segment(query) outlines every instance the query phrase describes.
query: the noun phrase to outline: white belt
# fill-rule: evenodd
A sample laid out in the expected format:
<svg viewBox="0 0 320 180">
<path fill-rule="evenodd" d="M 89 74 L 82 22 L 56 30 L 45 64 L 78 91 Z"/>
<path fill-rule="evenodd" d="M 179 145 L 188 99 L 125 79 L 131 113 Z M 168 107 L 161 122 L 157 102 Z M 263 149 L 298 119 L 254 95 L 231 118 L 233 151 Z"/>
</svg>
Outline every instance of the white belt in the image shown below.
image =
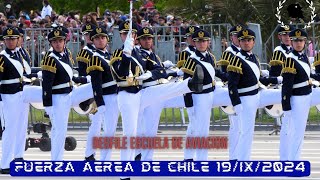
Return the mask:
<svg viewBox="0 0 320 180">
<path fill-rule="evenodd" d="M 246 88 L 244 88 L 238 89 L 238 93 L 244 93 L 249 92 L 254 90 L 259 89 L 259 85 L 257 84 Z"/>
<path fill-rule="evenodd" d="M 1 80 L 1 84 L 10 84 L 19 83 L 23 82 L 23 78 L 14 78 L 16 79 L 5 80 Z"/>
<path fill-rule="evenodd" d="M 106 88 L 117 84 L 116 81 L 110 81 L 110 82 L 102 84 L 102 88 Z"/>
<path fill-rule="evenodd" d="M 156 85 L 168 83 L 169 81 L 166 79 L 162 78 L 157 80 L 149 82 L 145 82 L 141 85 L 144 87 L 147 87 Z"/>
<path fill-rule="evenodd" d="M 133 85 L 128 83 L 127 81 L 120 81 L 122 82 L 117 82 L 117 85 L 120 87 L 124 87 L 137 86 L 142 85 L 141 81 L 135 81 L 135 83 Z"/>
<path fill-rule="evenodd" d="M 303 87 L 310 85 L 310 81 L 306 81 L 296 84 L 293 85 L 293 89 L 295 89 Z"/>
<path fill-rule="evenodd" d="M 211 83 L 203 86 L 203 90 L 205 90 L 213 87 L 213 84 Z"/>
<path fill-rule="evenodd" d="M 53 90 L 67 88 L 68 87 L 72 87 L 72 82 L 71 81 L 69 82 L 57 85 L 52 87 Z"/>
</svg>

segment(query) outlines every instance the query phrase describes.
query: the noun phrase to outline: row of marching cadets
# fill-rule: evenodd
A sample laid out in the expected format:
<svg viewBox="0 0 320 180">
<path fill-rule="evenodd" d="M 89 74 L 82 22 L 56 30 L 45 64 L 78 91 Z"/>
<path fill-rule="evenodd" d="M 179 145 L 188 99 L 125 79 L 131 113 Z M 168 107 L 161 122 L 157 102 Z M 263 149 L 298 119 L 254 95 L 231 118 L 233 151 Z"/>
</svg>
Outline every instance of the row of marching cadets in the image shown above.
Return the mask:
<svg viewBox="0 0 320 180">
<path fill-rule="evenodd" d="M 0 53 L 0 69 L 2 108 L 1 120 L 2 142 L 1 173 L 6 174 L 10 173 L 10 162 L 13 160 L 23 160 L 28 122 L 29 103 L 43 103 L 52 123 L 51 156 L 51 160 L 62 160 L 67 129 L 67 125 L 70 108 L 79 105 L 79 103 L 93 97 L 93 92 L 90 84 L 76 88 L 73 87 L 71 81 L 73 74 L 69 56 L 65 56 L 65 33 L 59 29 L 55 29 L 48 34 L 48 39 L 54 50 L 47 54 L 41 63 L 42 71 L 35 73 L 31 72 L 30 63 L 31 65 L 31 59 L 28 53 L 21 45 L 23 41 L 23 36 L 24 32 L 14 27 L 7 27 L 3 33 L 6 49 Z M 42 87 L 30 85 L 30 78 L 42 78 L 43 82 Z"/>
</svg>

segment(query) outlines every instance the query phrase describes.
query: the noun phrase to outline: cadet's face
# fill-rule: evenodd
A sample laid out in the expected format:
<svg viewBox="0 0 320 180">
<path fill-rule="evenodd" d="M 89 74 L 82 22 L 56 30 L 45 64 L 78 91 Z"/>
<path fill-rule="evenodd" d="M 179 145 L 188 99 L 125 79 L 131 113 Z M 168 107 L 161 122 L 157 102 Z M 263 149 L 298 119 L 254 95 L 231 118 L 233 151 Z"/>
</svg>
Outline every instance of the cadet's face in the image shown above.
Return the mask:
<svg viewBox="0 0 320 180">
<path fill-rule="evenodd" d="M 282 43 L 287 46 L 291 46 L 291 41 L 288 33 L 284 34 L 278 36 Z"/>
<path fill-rule="evenodd" d="M 306 41 L 301 39 L 296 39 L 298 40 L 294 40 L 292 41 L 292 45 L 293 49 L 299 52 L 303 51 L 305 46 Z"/>
<path fill-rule="evenodd" d="M 241 49 L 248 52 L 252 50 L 255 44 L 255 43 L 254 39 L 243 39 L 239 41 L 240 43 L 240 45 Z"/>
<path fill-rule="evenodd" d="M 140 44 L 143 49 L 147 49 L 148 50 L 152 48 L 153 44 L 153 38 L 151 37 L 141 37 L 140 39 L 139 37 L 139 42 Z"/>
<path fill-rule="evenodd" d="M 209 44 L 209 40 L 204 40 L 200 39 L 199 41 L 195 41 L 195 43 L 196 49 L 200 51 L 201 52 L 205 52 L 207 49 Z"/>
<path fill-rule="evenodd" d="M 93 42 L 94 46 L 98 49 L 103 50 L 106 48 L 108 41 L 107 42 L 107 38 L 108 37 L 104 36 L 98 35 L 100 36 L 95 36 L 97 37 L 93 38 Z"/>
<path fill-rule="evenodd" d="M 84 36 L 86 42 L 88 43 L 92 43 L 91 39 L 90 38 L 90 34 L 88 33 L 87 32 Z"/>
<path fill-rule="evenodd" d="M 18 38 L 7 38 L 4 40 L 6 47 L 10 50 L 14 50 L 17 46 L 18 42 Z"/>
<path fill-rule="evenodd" d="M 57 38 L 59 39 L 55 39 L 50 42 L 51 45 L 56 52 L 60 53 L 64 51 L 65 44 L 65 40 L 61 38 Z"/>
<path fill-rule="evenodd" d="M 187 37 L 187 42 L 190 46 L 191 45 L 195 46 L 195 42 L 192 40 L 192 36 L 191 35 Z"/>
<path fill-rule="evenodd" d="M 237 46 L 239 47 L 240 46 L 239 43 L 239 39 L 237 38 L 237 34 L 233 34 L 231 37 L 230 35 L 232 43 Z"/>
<path fill-rule="evenodd" d="M 124 32 L 120 34 L 120 35 L 122 42 L 125 42 L 126 38 L 128 34 L 127 32 Z M 134 32 L 132 32 L 132 36 L 135 40 L 136 38 L 136 33 Z"/>
</svg>

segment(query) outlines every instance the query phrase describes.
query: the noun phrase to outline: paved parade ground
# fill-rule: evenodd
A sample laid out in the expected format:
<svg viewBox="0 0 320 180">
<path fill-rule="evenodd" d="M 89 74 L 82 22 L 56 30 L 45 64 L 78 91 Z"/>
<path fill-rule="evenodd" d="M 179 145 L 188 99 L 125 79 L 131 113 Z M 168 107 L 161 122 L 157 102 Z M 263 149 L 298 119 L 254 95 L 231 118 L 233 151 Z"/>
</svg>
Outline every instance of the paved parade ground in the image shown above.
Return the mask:
<svg viewBox="0 0 320 180">
<path fill-rule="evenodd" d="M 304 145 L 302 151 L 302 160 L 307 160 L 311 162 L 311 173 L 310 177 L 297 178 L 275 177 L 268 178 L 264 177 L 245 178 L 243 177 L 236 178 L 224 177 L 202 177 L 204 178 L 196 177 L 132 177 L 131 180 L 146 179 L 152 179 L 156 180 L 169 179 L 181 180 L 198 179 L 320 179 L 320 131 L 307 131 L 305 137 Z M 269 136 L 267 131 L 256 131 L 253 143 L 252 160 L 279 160 L 279 155 L 278 151 L 279 147 L 279 135 L 273 135 Z M 65 160 L 80 160 L 84 159 L 86 131 L 82 130 L 68 131 L 68 135 L 74 136 L 77 140 L 78 145 L 74 151 L 65 152 L 64 157 Z M 167 149 L 165 150 L 156 150 L 155 153 L 154 160 L 161 160 L 165 161 L 178 160 L 183 160 L 183 149 L 177 150 Z M 25 154 L 25 160 L 50 160 L 50 152 L 43 152 L 36 148 L 29 148 Z M 209 151 L 209 160 L 228 160 L 228 152 L 225 148 L 224 150 L 213 150 Z M 185 131 L 171 131 L 161 131 L 159 134 L 160 138 L 165 136 L 170 137 L 184 136 Z M 61 177 L 60 179 L 91 179 L 118 180 L 118 177 L 67 177 Z M 11 177 L 7 175 L 0 175 L 0 180 L 4 179 L 59 179 L 54 177 L 34 177 L 30 178 L 16 177 Z M 227 136 L 227 131 L 211 131 L 210 134 L 216 136 Z M 112 160 L 120 160 L 120 150 L 114 150 L 112 156 Z M 30 137 L 39 137 L 42 135 L 31 133 Z M 118 137 L 122 132 L 117 132 Z M 99 151 L 96 157 L 99 158 Z"/>
</svg>

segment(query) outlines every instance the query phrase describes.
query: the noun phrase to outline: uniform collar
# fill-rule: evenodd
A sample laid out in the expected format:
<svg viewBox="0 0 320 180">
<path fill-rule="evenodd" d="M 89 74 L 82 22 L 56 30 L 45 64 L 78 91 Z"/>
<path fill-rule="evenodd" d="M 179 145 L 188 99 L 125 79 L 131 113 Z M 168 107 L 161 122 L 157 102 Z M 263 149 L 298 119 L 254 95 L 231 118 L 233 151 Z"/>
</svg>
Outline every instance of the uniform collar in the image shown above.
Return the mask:
<svg viewBox="0 0 320 180">
<path fill-rule="evenodd" d="M 142 51 L 143 49 L 143 51 L 148 53 L 149 56 L 152 52 L 152 51 L 141 48 Z"/>
<path fill-rule="evenodd" d="M 241 49 L 240 52 L 243 56 L 248 57 L 249 57 L 254 54 L 252 52 L 248 52 Z"/>
<path fill-rule="evenodd" d="M 239 52 L 241 48 L 236 46 L 233 44 L 232 43 L 231 48 L 234 50 L 232 51 Z"/>
<path fill-rule="evenodd" d="M 96 49 L 96 52 L 103 56 L 105 56 L 108 52 L 106 49 L 105 51 L 98 49 Z"/>
<path fill-rule="evenodd" d="M 282 42 L 280 46 L 286 51 L 287 55 L 288 54 L 292 51 L 291 48 L 291 46 L 287 46 L 284 44 Z"/>
<path fill-rule="evenodd" d="M 192 45 L 190 45 L 188 46 L 191 51 L 195 51 L 197 49 Z"/>
<path fill-rule="evenodd" d="M 201 52 L 198 50 L 196 50 L 195 53 L 198 57 L 205 58 L 208 53 L 207 51 L 203 52 Z"/>
<path fill-rule="evenodd" d="M 89 49 L 94 50 L 95 50 L 95 48 L 93 44 L 89 43 L 88 42 L 87 46 Z"/>
<path fill-rule="evenodd" d="M 7 48 L 5 50 L 7 54 L 10 54 L 8 55 L 13 56 L 16 51 L 16 49 L 12 50 L 11 50 Z"/>
</svg>

